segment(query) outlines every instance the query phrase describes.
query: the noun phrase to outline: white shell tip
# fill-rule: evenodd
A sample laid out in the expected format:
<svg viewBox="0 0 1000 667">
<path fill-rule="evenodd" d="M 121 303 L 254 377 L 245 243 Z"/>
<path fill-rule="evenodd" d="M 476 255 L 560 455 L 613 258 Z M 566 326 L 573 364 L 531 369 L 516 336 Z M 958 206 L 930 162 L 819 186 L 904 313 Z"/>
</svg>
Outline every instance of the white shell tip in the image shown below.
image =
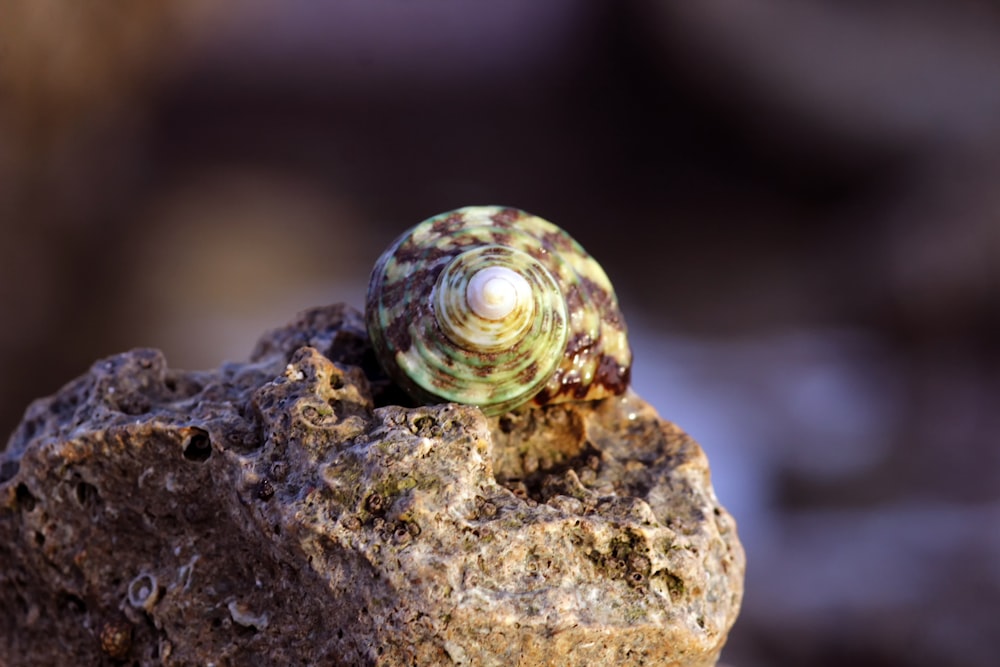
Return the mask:
<svg viewBox="0 0 1000 667">
<path fill-rule="evenodd" d="M 468 283 L 466 291 L 466 300 L 470 309 L 479 317 L 490 320 L 500 320 L 511 314 L 525 298 L 530 298 L 530 288 L 526 280 L 521 275 L 506 267 L 496 266 L 482 269 L 472 276 Z"/>
</svg>

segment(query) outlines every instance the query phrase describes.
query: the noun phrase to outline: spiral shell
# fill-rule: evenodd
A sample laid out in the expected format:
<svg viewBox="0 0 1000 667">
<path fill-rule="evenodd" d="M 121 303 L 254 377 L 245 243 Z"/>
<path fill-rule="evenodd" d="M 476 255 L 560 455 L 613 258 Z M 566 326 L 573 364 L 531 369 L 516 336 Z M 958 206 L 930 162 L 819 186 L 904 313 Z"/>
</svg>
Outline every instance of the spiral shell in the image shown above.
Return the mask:
<svg viewBox="0 0 1000 667">
<path fill-rule="evenodd" d="M 629 383 L 631 356 L 624 323 L 611 285 L 602 268 L 569 235 L 551 223 L 518 209 L 494 206 L 472 206 L 431 217 L 403 234 L 380 256 L 371 275 L 366 304 L 366 323 L 379 361 L 395 382 L 422 403 L 455 402 L 480 406 L 486 414 L 499 414 L 531 402 L 537 405 L 569 400 L 590 400 L 623 393 Z"/>
</svg>

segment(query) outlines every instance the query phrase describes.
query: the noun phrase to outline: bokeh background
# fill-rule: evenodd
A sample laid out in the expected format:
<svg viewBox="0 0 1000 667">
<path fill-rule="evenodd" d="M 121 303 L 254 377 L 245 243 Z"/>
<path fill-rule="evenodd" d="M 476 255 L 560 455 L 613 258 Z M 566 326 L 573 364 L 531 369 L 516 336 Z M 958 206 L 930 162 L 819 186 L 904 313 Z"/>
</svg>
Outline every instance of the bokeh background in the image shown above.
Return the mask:
<svg viewBox="0 0 1000 667">
<path fill-rule="evenodd" d="M 1000 645 L 1000 56 L 1000 6 L 974 0 L 878 0 L 834 3 L 815 0 L 702 0 L 692 3 L 592 0 L 258 2 L 33 0 L 0 5 L 0 432 L 12 431 L 29 400 L 53 392 L 100 357 L 135 347 L 161 347 L 176 368 L 205 368 L 246 357 L 258 335 L 309 306 L 344 300 L 361 308 L 367 274 L 378 253 L 399 232 L 425 217 L 469 203 L 500 203 L 524 208 L 564 226 L 600 259 L 618 289 L 636 349 L 635 388 L 701 442 L 712 462 L 717 495 L 738 519 L 749 560 L 745 605 L 723 658 L 734 667 L 809 665 L 994 667 Z"/>
</svg>

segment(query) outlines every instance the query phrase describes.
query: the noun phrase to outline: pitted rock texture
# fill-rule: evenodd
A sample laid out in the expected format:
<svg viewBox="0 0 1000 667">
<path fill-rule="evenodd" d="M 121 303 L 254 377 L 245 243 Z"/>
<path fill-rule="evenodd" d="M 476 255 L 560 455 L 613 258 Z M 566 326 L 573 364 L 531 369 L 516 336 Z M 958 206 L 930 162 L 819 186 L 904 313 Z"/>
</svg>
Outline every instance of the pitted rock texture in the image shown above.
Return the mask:
<svg viewBox="0 0 1000 667">
<path fill-rule="evenodd" d="M 634 395 L 592 403 L 527 409 L 488 420 L 475 407 L 376 405 L 399 398 L 374 365 L 359 312 L 336 306 L 312 310 L 261 340 L 248 364 L 226 364 L 214 372 L 174 372 L 156 350 L 137 350 L 101 361 L 54 396 L 32 403 L 0 461 L 0 664 L 189 665 L 714 665 L 741 603 L 744 558 L 732 518 L 718 503 L 710 486 L 708 460 L 695 442 Z"/>
</svg>

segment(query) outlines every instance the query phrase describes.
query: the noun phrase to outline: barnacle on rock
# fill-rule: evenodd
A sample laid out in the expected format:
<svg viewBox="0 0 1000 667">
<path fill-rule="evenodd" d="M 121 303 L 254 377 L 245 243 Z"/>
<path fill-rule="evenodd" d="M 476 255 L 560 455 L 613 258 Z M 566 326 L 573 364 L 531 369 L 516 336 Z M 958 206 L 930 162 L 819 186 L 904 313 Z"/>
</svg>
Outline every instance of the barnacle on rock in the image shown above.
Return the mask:
<svg viewBox="0 0 1000 667">
<path fill-rule="evenodd" d="M 101 626 L 100 637 L 101 649 L 111 658 L 120 660 L 127 658 L 131 650 L 133 629 L 132 625 L 125 618 L 118 618 L 106 622 Z"/>
<path fill-rule="evenodd" d="M 127 594 L 129 603 L 132 607 L 149 611 L 156 603 L 159 598 L 160 593 L 156 576 L 147 572 L 143 572 L 132 580 L 128 587 Z"/>
</svg>

